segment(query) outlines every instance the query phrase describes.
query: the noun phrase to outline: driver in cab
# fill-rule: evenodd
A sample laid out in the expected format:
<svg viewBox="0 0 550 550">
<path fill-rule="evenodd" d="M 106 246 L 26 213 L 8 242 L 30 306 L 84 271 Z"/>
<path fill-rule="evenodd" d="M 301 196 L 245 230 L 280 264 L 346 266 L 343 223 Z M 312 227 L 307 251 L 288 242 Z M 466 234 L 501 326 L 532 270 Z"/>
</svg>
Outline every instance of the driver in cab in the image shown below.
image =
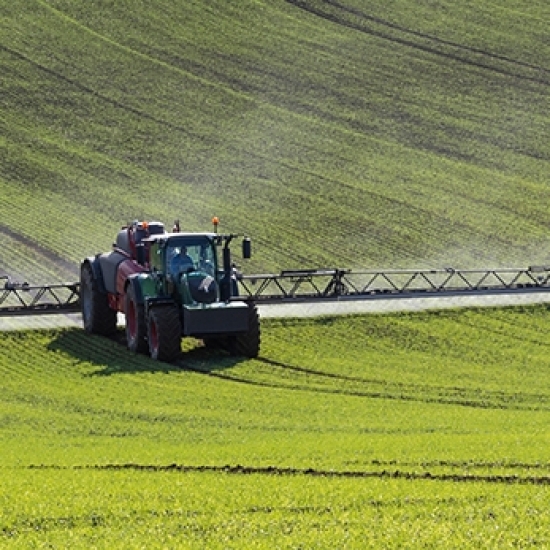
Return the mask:
<svg viewBox="0 0 550 550">
<path fill-rule="evenodd" d="M 183 273 L 186 273 L 193 269 L 194 269 L 194 263 L 191 257 L 187 253 L 187 248 L 183 246 L 180 249 L 179 253 L 174 256 L 171 261 L 171 272 L 173 277 L 176 278 Z"/>
</svg>

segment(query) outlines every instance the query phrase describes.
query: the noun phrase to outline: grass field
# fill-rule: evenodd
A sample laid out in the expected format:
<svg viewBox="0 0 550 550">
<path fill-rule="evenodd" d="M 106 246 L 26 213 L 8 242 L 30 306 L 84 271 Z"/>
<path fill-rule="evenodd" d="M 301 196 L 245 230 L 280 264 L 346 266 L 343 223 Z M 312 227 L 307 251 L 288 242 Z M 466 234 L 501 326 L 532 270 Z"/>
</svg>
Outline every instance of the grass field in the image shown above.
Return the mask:
<svg viewBox="0 0 550 550">
<path fill-rule="evenodd" d="M 118 342 L 86 335 L 80 330 L 6 333 L 0 342 L 2 482 L 0 501 L 0 543 L 17 548 L 71 545 L 102 548 L 118 547 L 309 548 L 420 547 L 487 548 L 548 546 L 550 462 L 550 401 L 547 309 L 532 307 L 294 320 L 265 321 L 262 356 L 256 360 L 243 360 L 207 350 L 192 340 L 176 364 L 160 364 L 141 356 L 133 356 Z"/>
<path fill-rule="evenodd" d="M 547 2 L 418 1 L 376 2 L 307 0 L 176 2 L 169 1 L 84 3 L 71 0 L 2 1 L 0 64 L 3 76 L 1 111 L 3 161 L 0 170 L 1 224 L 19 238 L 20 270 L 29 277 L 53 277 L 55 270 L 42 273 L 26 261 L 29 240 L 39 257 L 65 259 L 64 273 L 72 276 L 81 257 L 108 249 L 120 224 L 136 218 L 160 219 L 170 225 L 177 216 L 190 231 L 208 229 L 211 215 L 221 216 L 223 230 L 248 232 L 257 248 L 248 272 L 331 265 L 355 267 L 475 267 L 546 262 L 550 250 L 547 237 L 550 55 L 546 38 L 549 15 Z M 12 266 L 2 258 L 3 270 Z"/>
<path fill-rule="evenodd" d="M 548 265 L 550 45 L 548 41 L 550 6 L 546 0 L 372 0 L 154 0 L 148 1 L 0 0 L 0 237 L 0 271 L 34 283 L 75 279 L 82 257 L 108 250 L 120 225 L 134 219 L 181 220 L 184 230 L 208 230 L 212 215 L 220 216 L 223 231 L 246 232 L 254 241 L 254 257 L 243 271 L 250 273 L 309 267 L 420 268 Z M 261 357 L 248 361 L 207 350 L 190 340 L 177 364 L 161 364 L 129 353 L 120 342 L 87 336 L 80 329 L 2 333 L 0 345 L 0 548 L 549 548 L 550 411 L 548 310 L 535 307 L 264 321 Z"/>
</svg>

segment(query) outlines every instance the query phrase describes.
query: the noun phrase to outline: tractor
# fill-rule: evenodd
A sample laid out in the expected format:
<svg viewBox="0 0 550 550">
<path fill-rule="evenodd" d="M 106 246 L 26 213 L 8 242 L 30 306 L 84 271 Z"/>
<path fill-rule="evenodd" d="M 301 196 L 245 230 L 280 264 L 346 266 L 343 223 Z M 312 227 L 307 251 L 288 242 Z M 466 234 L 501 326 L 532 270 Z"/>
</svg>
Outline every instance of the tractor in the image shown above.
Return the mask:
<svg viewBox="0 0 550 550">
<path fill-rule="evenodd" d="M 221 346 L 235 355 L 254 357 L 258 356 L 260 343 L 260 326 L 258 312 L 254 302 L 238 299 L 238 274 L 231 259 L 230 242 L 238 236 L 233 234 L 222 235 L 217 232 L 218 219 L 214 218 L 214 231 L 209 233 L 188 233 L 180 231 L 179 222 L 175 222 L 171 232 L 166 232 L 163 222 L 147 222 L 135 221 L 121 228 L 111 251 L 86 258 L 81 264 L 80 299 L 84 329 L 89 333 L 111 336 L 117 332 L 117 317 L 119 312 L 125 315 L 127 347 L 133 352 L 149 354 L 154 360 L 173 362 L 181 353 L 181 337 L 191 336 L 204 341 L 206 346 Z M 242 238 L 242 254 L 245 259 L 251 257 L 251 241 L 246 237 Z"/>
</svg>

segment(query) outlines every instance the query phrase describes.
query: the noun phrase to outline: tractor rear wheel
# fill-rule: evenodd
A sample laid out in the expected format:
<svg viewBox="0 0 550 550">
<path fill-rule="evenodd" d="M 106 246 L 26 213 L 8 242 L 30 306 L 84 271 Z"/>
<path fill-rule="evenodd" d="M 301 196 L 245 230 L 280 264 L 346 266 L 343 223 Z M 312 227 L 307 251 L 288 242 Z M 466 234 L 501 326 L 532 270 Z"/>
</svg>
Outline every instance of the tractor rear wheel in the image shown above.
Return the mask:
<svg viewBox="0 0 550 550">
<path fill-rule="evenodd" d="M 109 307 L 107 293 L 101 292 L 98 282 L 94 276 L 92 268 L 89 263 L 84 263 L 81 268 L 80 295 L 81 308 L 84 328 L 88 333 L 110 336 L 116 332 L 117 316 L 117 312 Z"/>
<path fill-rule="evenodd" d="M 127 348 L 134 353 L 145 353 L 148 351 L 147 336 L 147 329 L 144 312 L 144 305 L 138 303 L 134 287 L 130 284 L 127 289 L 125 300 L 126 330 Z"/>
<path fill-rule="evenodd" d="M 164 305 L 152 308 L 149 313 L 148 324 L 148 342 L 150 355 L 152 359 L 168 362 L 173 362 L 180 355 L 181 349 L 181 325 L 179 311 L 176 305 Z"/>
<path fill-rule="evenodd" d="M 238 334 L 232 338 L 231 347 L 232 354 L 253 358 L 257 357 L 259 355 L 260 347 L 260 323 L 258 311 L 256 305 L 252 302 L 248 302 L 248 331 L 244 333 Z"/>
</svg>

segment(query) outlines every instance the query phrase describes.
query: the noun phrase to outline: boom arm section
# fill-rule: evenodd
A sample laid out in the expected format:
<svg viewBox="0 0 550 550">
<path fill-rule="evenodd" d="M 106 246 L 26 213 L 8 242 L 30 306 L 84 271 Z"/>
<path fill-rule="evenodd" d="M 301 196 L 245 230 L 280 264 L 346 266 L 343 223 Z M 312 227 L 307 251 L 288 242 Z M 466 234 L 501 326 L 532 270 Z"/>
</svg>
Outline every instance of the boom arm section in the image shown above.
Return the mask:
<svg viewBox="0 0 550 550">
<path fill-rule="evenodd" d="M 3 288 L 0 292 L 0 315 L 30 315 L 67 312 L 76 312 L 80 310 L 79 299 L 79 283 L 64 283 L 44 285 L 31 285 L 26 282 L 15 282 L 8 276 L 2 276 L 0 279 L 5 281 Z"/>
<path fill-rule="evenodd" d="M 464 270 L 449 268 L 434 270 L 362 270 L 340 269 L 286 270 L 279 274 L 243 275 L 240 279 L 243 295 L 260 303 L 265 303 L 298 300 L 302 301 L 333 298 L 360 299 L 384 295 L 400 297 L 411 295 L 506 292 L 541 292 L 550 290 L 550 266 L 533 266 L 526 268 L 476 269 Z"/>
<path fill-rule="evenodd" d="M 285 270 L 277 274 L 242 275 L 238 278 L 241 291 L 240 300 L 249 300 L 260 303 L 278 303 L 288 301 L 312 301 L 326 299 L 366 299 L 381 296 L 401 297 L 439 294 L 444 295 L 462 294 L 550 292 L 550 266 L 532 266 L 527 268 L 476 269 L 462 270 L 450 268 L 435 270 L 362 270 L 340 269 L 311 269 Z M 13 315 L 33 315 L 45 313 L 64 313 L 79 310 L 80 283 L 65 283 L 46 285 L 31 285 L 25 282 L 15 282 L 9 277 L 3 275 L 0 279 L 6 281 L 0 293 L 0 316 Z M 146 281 L 145 287 L 153 283 Z"/>
</svg>

